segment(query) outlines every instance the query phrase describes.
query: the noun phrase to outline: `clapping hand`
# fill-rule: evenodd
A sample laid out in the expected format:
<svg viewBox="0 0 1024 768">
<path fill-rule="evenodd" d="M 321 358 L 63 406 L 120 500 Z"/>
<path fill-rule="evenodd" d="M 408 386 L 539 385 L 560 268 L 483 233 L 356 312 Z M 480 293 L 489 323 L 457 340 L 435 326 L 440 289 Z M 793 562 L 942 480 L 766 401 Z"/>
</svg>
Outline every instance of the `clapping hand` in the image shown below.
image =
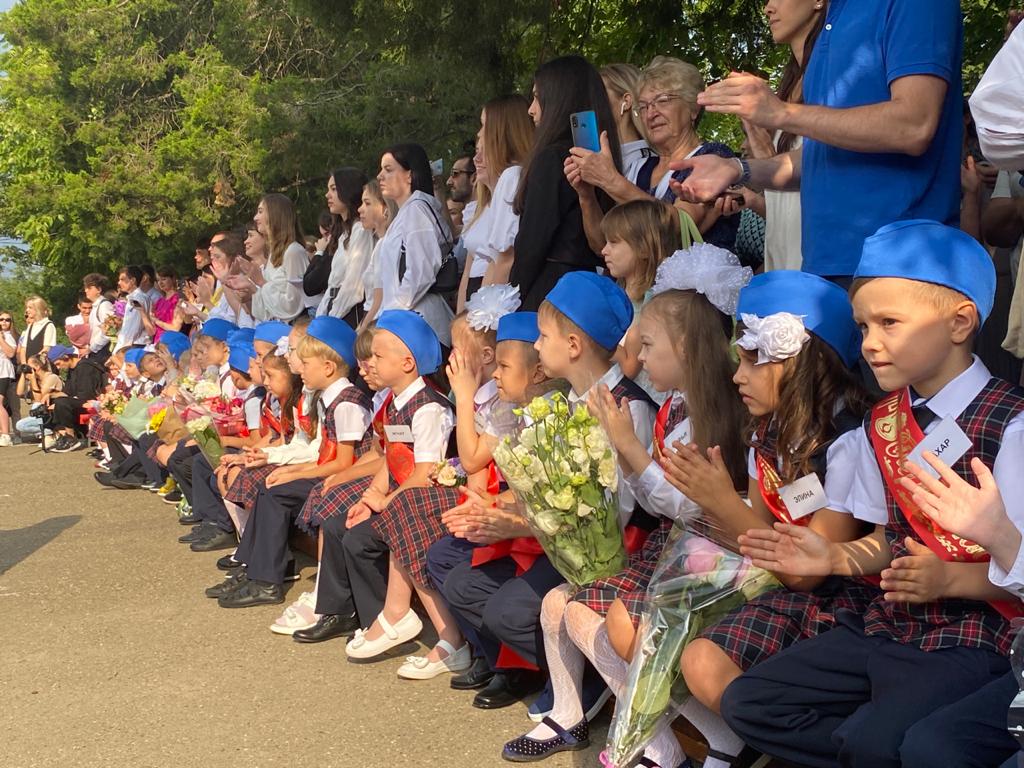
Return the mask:
<svg viewBox="0 0 1024 768">
<path fill-rule="evenodd" d="M 731 497 L 736 495 L 731 475 L 722 458 L 721 448 L 717 446 L 708 449 L 706 458 L 696 444 L 684 445 L 678 441 L 673 445 L 674 451 L 668 451 L 662 456 L 661 463 L 666 475 L 666 479 L 688 498 L 699 506 L 712 511 L 719 507 Z"/>
<path fill-rule="evenodd" d="M 978 483 L 976 487 L 962 478 L 932 452 L 923 452 L 922 457 L 939 475 L 938 480 L 914 462 L 907 462 L 904 467 L 911 477 L 904 477 L 899 480 L 913 495 L 913 500 L 924 514 L 931 518 L 942 528 L 989 548 L 998 541 L 1000 527 L 1007 519 L 1005 504 L 991 472 L 979 458 L 972 458 L 971 466 Z"/>
<path fill-rule="evenodd" d="M 710 112 L 733 114 L 754 125 L 773 131 L 782 128 L 788 106 L 775 93 L 766 80 L 748 73 L 732 72 L 729 76 L 717 83 L 711 85 L 697 97 L 697 103 Z"/>
<path fill-rule="evenodd" d="M 630 439 L 637 439 L 632 416 L 627 399 L 623 398 L 621 402 L 617 403 L 608 386 L 601 383 L 590 396 L 588 402 L 592 414 L 596 416 L 613 446 L 618 450 Z"/>
<path fill-rule="evenodd" d="M 889 567 L 881 572 L 881 588 L 885 591 L 884 599 L 891 602 L 925 603 L 935 601 L 947 595 L 949 587 L 948 571 L 945 563 L 926 546 L 907 536 L 905 543 L 908 551 L 907 555 L 893 560 Z"/>
<path fill-rule="evenodd" d="M 807 527 L 776 522 L 773 529 L 752 529 L 738 537 L 741 554 L 750 558 L 755 566 L 777 573 L 798 576 L 827 576 L 833 573 L 830 542 Z"/>
</svg>

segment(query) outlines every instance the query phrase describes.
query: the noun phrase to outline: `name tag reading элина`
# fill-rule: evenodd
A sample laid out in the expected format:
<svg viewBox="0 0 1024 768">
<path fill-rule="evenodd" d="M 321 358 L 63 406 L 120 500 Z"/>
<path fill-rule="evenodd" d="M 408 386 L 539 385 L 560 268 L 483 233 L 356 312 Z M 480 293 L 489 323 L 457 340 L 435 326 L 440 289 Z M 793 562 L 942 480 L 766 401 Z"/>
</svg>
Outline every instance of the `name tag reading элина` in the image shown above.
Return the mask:
<svg viewBox="0 0 1024 768">
<path fill-rule="evenodd" d="M 797 520 L 827 506 L 828 501 L 821 483 L 817 475 L 812 473 L 797 480 L 790 484 L 779 488 L 779 492 L 792 519 Z"/>
</svg>

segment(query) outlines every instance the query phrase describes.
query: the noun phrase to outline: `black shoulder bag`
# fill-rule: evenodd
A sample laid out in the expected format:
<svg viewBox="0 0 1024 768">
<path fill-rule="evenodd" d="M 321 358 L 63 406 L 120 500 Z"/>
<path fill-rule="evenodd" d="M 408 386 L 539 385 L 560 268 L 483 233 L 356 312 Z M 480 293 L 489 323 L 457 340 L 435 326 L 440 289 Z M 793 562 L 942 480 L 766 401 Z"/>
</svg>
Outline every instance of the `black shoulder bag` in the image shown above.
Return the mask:
<svg viewBox="0 0 1024 768">
<path fill-rule="evenodd" d="M 442 252 L 442 261 L 433 283 L 427 292 L 441 295 L 454 293 L 459 289 L 460 277 L 457 258 L 454 253 L 454 242 L 446 241 L 445 246 L 447 250 Z M 403 280 L 406 269 L 406 249 L 404 239 L 401 248 L 398 269 L 399 282 Z M 440 231 L 443 235 L 444 230 L 438 217 L 432 206 L 425 202 Z"/>
</svg>

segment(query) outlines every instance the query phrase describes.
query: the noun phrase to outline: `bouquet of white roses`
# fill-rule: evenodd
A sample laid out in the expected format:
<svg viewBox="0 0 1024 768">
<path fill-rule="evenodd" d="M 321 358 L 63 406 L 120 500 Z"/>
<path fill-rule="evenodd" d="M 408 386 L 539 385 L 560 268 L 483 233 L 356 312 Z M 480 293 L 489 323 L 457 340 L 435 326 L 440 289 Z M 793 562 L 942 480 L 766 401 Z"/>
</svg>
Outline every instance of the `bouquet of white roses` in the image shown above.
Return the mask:
<svg viewBox="0 0 1024 768">
<path fill-rule="evenodd" d="M 627 565 L 618 506 L 618 473 L 613 451 L 603 430 L 583 403 L 571 408 L 566 396 L 560 392 L 533 400 L 524 408 L 513 411 L 517 417 L 516 434 L 503 437 L 494 450 L 494 460 L 508 484 L 523 504 L 525 517 L 553 565 L 571 584 L 578 586 L 616 574 Z"/>
<path fill-rule="evenodd" d="M 647 591 L 647 600 L 638 631 L 638 640 L 623 694 L 617 699 L 612 723 L 608 733 L 608 766 L 630 766 L 654 735 L 663 719 L 671 720 L 689 694 L 680 672 L 680 658 L 686 645 L 743 603 L 779 585 L 771 574 L 752 565 L 749 560 L 700 535 L 677 527 L 665 547 Z M 698 521 L 694 527 L 699 529 L 703 521 Z"/>
</svg>

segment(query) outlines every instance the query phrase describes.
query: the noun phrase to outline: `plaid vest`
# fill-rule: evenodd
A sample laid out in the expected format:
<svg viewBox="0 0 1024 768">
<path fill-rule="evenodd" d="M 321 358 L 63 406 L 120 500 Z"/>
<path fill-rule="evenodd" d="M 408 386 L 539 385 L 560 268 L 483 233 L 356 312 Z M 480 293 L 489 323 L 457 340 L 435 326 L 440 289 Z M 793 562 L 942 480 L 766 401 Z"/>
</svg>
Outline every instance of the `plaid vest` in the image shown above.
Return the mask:
<svg viewBox="0 0 1024 768">
<path fill-rule="evenodd" d="M 924 651 L 960 646 L 982 648 L 1007 654 L 1013 639 L 1009 622 L 985 602 L 957 599 L 948 599 L 925 604 L 890 603 L 879 597 L 868 607 L 865 616 L 865 634 L 884 636 L 901 643 L 917 645 Z M 1024 390 L 993 377 L 955 421 L 972 442 L 972 448 L 952 466 L 953 471 L 973 483 L 970 461 L 977 456 L 991 469 L 994 465 L 1006 426 L 1024 410 Z M 905 542 L 907 536 L 920 540 L 887 487 L 884 485 L 888 517 L 886 536 L 894 559 L 908 554 Z"/>
<path fill-rule="evenodd" d="M 372 408 L 372 402 L 369 396 L 356 386 L 350 385 L 342 390 L 323 411 L 321 421 L 323 436 L 320 448 L 320 458 L 317 463 L 323 464 L 333 459 L 337 452 L 337 430 L 334 418 L 334 413 L 337 407 L 343 403 L 352 403 L 369 412 Z M 360 457 L 359 449 L 365 441 L 365 434 L 356 447 L 355 458 Z"/>
<path fill-rule="evenodd" d="M 452 406 L 450 401 L 427 383 L 408 400 L 400 409 L 395 407 L 394 398 L 389 398 L 384 415 L 384 426 L 407 426 L 411 429 L 414 416 L 419 409 L 426 405 L 433 403 L 439 404 L 450 411 Z M 392 480 L 398 484 L 404 483 L 414 469 L 415 463 L 414 445 L 410 443 L 390 442 L 384 433 L 383 441 L 386 460 Z"/>
</svg>

